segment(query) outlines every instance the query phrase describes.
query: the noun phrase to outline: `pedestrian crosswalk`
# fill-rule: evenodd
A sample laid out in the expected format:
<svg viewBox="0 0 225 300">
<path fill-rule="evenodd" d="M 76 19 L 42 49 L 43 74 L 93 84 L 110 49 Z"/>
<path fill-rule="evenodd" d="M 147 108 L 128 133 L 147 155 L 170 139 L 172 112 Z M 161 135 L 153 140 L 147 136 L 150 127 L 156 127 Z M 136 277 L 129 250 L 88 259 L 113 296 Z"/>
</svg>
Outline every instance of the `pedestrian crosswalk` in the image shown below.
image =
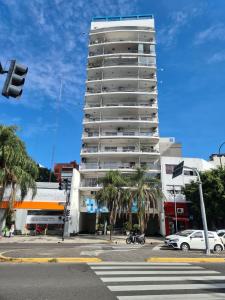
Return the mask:
<svg viewBox="0 0 225 300">
<path fill-rule="evenodd" d="M 155 263 L 133 262 L 104 262 L 100 263 L 90 263 L 89 266 L 102 281 L 115 296 L 120 300 L 177 300 L 179 299 L 186 300 L 205 299 L 203 300 L 225 299 L 225 276 L 218 271 L 207 269 L 202 266 L 192 265 L 188 263 Z"/>
</svg>

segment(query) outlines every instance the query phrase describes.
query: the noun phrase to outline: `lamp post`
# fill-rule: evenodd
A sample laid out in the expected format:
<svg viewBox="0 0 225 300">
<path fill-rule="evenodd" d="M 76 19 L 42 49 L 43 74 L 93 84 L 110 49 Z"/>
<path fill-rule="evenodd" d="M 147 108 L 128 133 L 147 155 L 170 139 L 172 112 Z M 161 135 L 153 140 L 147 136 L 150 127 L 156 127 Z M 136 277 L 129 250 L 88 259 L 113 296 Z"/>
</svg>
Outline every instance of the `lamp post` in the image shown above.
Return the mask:
<svg viewBox="0 0 225 300">
<path fill-rule="evenodd" d="M 221 149 L 224 144 L 225 146 L 225 142 L 223 142 L 219 147 L 219 155 L 220 163 L 220 167 L 223 168 L 221 156 Z"/>
</svg>

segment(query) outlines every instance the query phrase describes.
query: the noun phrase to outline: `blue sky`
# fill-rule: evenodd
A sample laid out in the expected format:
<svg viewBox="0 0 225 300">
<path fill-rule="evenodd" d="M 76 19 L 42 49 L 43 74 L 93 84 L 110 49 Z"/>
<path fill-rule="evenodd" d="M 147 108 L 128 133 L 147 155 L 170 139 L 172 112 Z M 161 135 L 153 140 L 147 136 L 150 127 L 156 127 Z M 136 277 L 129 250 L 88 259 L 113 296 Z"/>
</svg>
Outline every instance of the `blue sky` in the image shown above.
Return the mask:
<svg viewBox="0 0 225 300">
<path fill-rule="evenodd" d="M 157 33 L 157 52 L 159 104 L 160 132 L 161 136 L 174 136 L 178 142 L 183 142 L 183 156 L 208 158 L 210 154 L 218 151 L 218 145 L 225 140 L 225 0 L 220 0 L 103 0 L 0 0 L 0 37 L 1 53 L 0 60 L 3 65 L 7 65 L 7 60 L 15 58 L 29 68 L 23 95 L 20 100 L 6 99 L 0 95 L 1 106 L 0 117 L 0 123 L 7 124 L 16 124 L 21 128 L 19 134 L 26 143 L 30 155 L 37 161 L 50 168 L 52 149 L 56 144 L 54 162 L 70 161 L 75 159 L 79 162 L 82 126 L 82 109 L 84 97 L 88 35 L 87 35 L 92 17 L 97 16 L 127 15 L 134 14 L 154 14 Z M 58 100 L 61 77 L 63 79 L 62 100 Z M 3 83 L 4 77 L 0 77 L 0 88 Z"/>
</svg>

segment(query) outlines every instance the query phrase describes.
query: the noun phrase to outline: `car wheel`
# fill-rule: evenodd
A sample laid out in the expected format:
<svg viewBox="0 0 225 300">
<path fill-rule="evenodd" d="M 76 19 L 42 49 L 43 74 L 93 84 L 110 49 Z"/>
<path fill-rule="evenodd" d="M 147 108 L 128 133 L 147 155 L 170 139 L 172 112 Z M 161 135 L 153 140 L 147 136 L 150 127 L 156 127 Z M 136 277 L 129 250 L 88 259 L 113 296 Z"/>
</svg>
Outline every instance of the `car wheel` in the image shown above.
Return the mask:
<svg viewBox="0 0 225 300">
<path fill-rule="evenodd" d="M 223 250 L 222 246 L 218 244 L 216 246 L 215 244 L 214 251 L 214 252 L 219 253 Z"/>
<path fill-rule="evenodd" d="M 184 251 L 189 251 L 190 249 L 190 248 L 189 244 L 185 243 L 182 243 L 180 247 L 181 250 Z"/>
</svg>

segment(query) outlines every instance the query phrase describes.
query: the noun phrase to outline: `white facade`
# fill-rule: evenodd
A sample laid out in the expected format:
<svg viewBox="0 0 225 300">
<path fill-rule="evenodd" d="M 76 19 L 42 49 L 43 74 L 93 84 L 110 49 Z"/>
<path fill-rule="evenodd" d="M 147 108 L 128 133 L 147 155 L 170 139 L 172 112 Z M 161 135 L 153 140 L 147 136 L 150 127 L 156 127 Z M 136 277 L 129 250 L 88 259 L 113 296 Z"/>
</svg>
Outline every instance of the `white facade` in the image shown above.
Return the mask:
<svg viewBox="0 0 225 300">
<path fill-rule="evenodd" d="M 184 174 L 172 179 L 173 168 L 181 162 L 184 161 L 184 166 L 192 168 L 197 168 L 198 171 L 207 171 L 216 167 L 212 163 L 200 158 L 195 158 L 173 157 L 167 157 L 161 156 L 161 174 L 162 190 L 164 197 L 164 202 L 186 202 L 185 196 L 181 193 L 182 187 L 191 182 L 197 180 L 196 174 L 190 170 L 184 168 Z M 162 205 L 161 212 L 160 233 L 165 236 L 165 218 L 164 211 L 163 206 L 164 208 L 163 202 Z M 175 196 L 173 195 L 175 190 Z"/>
<path fill-rule="evenodd" d="M 81 176 L 80 190 L 81 194 L 81 211 L 85 212 L 85 197 L 93 197 L 93 192 L 99 188 L 98 181 L 108 170 L 119 170 L 124 173 L 131 173 L 139 166 L 146 166 L 150 174 L 160 173 L 159 152 L 158 109 L 155 43 L 155 36 L 154 19 L 150 16 L 137 16 L 129 19 L 125 18 L 97 18 L 91 24 L 87 73 L 84 113 L 80 170 Z"/>
</svg>

